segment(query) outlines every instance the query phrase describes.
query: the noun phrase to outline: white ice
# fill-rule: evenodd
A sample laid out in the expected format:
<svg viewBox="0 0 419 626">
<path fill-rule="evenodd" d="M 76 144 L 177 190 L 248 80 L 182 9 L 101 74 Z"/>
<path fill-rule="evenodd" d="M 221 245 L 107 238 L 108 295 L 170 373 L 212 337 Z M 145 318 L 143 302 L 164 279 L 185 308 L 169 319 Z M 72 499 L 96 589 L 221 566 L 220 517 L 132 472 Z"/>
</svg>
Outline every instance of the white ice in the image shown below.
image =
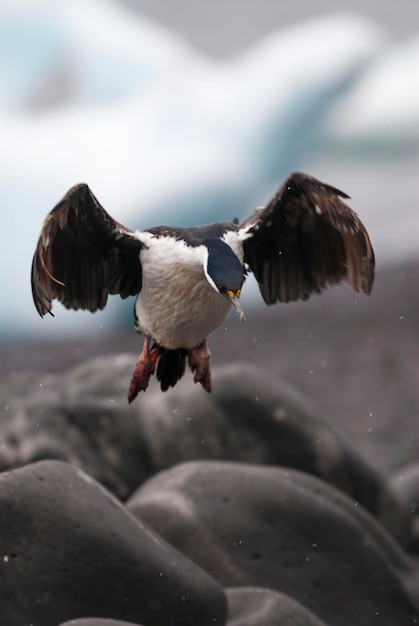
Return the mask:
<svg viewBox="0 0 419 626">
<path fill-rule="evenodd" d="M 29 280 L 31 259 L 44 217 L 72 184 L 86 181 L 111 215 L 131 227 L 142 228 L 162 223 L 193 224 L 245 216 L 256 206 L 264 203 L 291 170 L 304 166 L 312 149 L 328 142 L 326 122 L 332 110 L 383 49 L 384 39 L 381 29 L 364 18 L 351 15 L 326 16 L 274 33 L 246 52 L 222 62 L 204 57 L 169 31 L 109 0 L 75 0 L 59 3 L 54 0 L 18 0 L 14 3 L 0 2 L 0 205 L 3 226 L 0 230 L 1 267 L 0 272 L 1 311 L 0 334 L 3 338 L 30 335 L 45 337 L 67 332 L 95 332 L 112 324 L 122 308 L 116 297 L 105 314 L 72 313 L 55 303 L 55 320 L 38 318 L 31 299 Z"/>
</svg>

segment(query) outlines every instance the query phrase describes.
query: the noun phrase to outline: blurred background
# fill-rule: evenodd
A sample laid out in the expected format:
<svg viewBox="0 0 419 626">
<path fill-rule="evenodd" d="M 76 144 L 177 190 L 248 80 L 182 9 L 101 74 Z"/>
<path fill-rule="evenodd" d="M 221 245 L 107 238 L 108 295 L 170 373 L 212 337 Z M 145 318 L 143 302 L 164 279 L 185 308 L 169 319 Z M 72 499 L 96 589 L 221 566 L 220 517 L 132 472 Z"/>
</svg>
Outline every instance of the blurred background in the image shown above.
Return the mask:
<svg viewBox="0 0 419 626">
<path fill-rule="evenodd" d="M 247 216 L 255 206 L 264 204 L 292 170 L 301 169 L 345 191 L 371 234 L 377 257 L 377 279 L 372 298 L 356 296 L 343 287 L 304 303 L 265 308 L 250 278 L 242 298 L 248 321 L 244 328 L 234 316 L 212 338 L 213 363 L 247 360 L 288 381 L 311 399 L 319 413 L 348 432 L 376 465 L 387 472 L 417 458 L 419 439 L 419 246 L 419 4 L 414 0 L 386 3 L 375 0 L 318 0 L 285 2 L 269 0 L 79 0 L 61 4 L 50 0 L 0 0 L 0 296 L 0 376 L 9 376 L 25 369 L 55 372 L 94 354 L 139 350 L 141 340 L 133 333 L 132 304 L 114 298 L 102 313 L 70 312 L 55 304 L 55 318 L 40 320 L 32 303 L 29 279 L 31 260 L 43 219 L 71 185 L 84 180 L 113 217 L 133 229 L 162 224 L 190 225 Z"/>
</svg>

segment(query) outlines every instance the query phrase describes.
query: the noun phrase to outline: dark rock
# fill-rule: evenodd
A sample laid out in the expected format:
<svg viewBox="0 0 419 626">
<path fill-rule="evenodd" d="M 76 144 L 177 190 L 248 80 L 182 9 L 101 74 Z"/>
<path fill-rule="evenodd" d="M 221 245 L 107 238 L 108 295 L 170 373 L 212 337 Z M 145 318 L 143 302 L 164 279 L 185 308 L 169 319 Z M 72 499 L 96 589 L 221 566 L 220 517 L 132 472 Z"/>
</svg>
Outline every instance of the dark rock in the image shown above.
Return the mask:
<svg viewBox="0 0 419 626">
<path fill-rule="evenodd" d="M 141 626 L 141 625 L 123 621 L 101 618 L 83 618 L 81 619 L 71 620 L 59 625 L 60 626 Z"/>
<path fill-rule="evenodd" d="M 252 587 L 226 589 L 228 601 L 229 612 L 228 626 L 326 626 L 324 622 L 319 619 L 299 603 L 284 594 L 268 589 Z"/>
<path fill-rule="evenodd" d="M 390 480 L 393 490 L 402 498 L 412 515 L 419 515 L 419 463 L 413 463 L 397 469 L 390 478 Z"/>
<path fill-rule="evenodd" d="M 244 364 L 236 364 L 213 369 L 213 394 L 207 395 L 186 376 L 174 390 L 162 395 L 156 384 L 129 407 L 126 400 L 127 389 L 135 361 L 135 356 L 121 355 L 93 359 L 65 373 L 38 377 L 26 375 L 16 376 L 0 385 L 0 401 L 7 409 L 0 414 L 0 468 L 6 469 L 46 458 L 62 459 L 80 467 L 120 497 L 125 498 L 144 480 L 158 471 L 183 461 L 199 459 L 219 459 L 286 466 L 300 469 L 320 477 L 346 492 L 377 516 L 402 544 L 407 545 L 411 541 L 410 519 L 406 509 L 379 475 L 340 432 L 321 420 L 297 392 L 284 383 L 272 379 L 263 371 Z"/>
<path fill-rule="evenodd" d="M 33 374 L 21 374 L 10 377 L 0 385 L 0 406 L 4 407 L 0 415 L 0 470 L 10 469 L 45 459 L 57 459 L 66 461 L 82 469 L 120 497 L 125 497 L 154 470 L 148 461 L 147 442 L 143 435 L 141 422 L 134 411 L 127 406 L 126 391 L 128 372 L 132 367 L 133 358 L 125 355 L 96 359 L 65 373 L 44 375 L 40 377 Z"/>
<path fill-rule="evenodd" d="M 142 399 L 142 416 L 149 439 L 150 460 L 156 471 L 183 461 L 201 459 L 215 459 L 284 466 L 301 470 L 317 476 L 344 491 L 375 515 L 397 539 L 403 545 L 409 545 L 411 538 L 411 521 L 404 505 L 379 473 L 362 458 L 348 439 L 339 431 L 321 419 L 306 400 L 294 389 L 280 380 L 274 380 L 263 370 L 244 364 L 231 364 L 214 369 L 212 395 L 208 395 L 190 384 L 175 388 L 174 393 L 149 395 Z"/>
<path fill-rule="evenodd" d="M 149 626 L 188 626 L 223 624 L 226 611 L 226 599 L 222 588 L 207 574 L 178 552 L 142 523 L 135 520 L 123 506 L 87 475 L 65 463 L 48 460 L 0 475 L 0 606 L 1 624 L 7 626 L 55 626 L 61 622 L 90 615 L 128 621 Z"/>
<path fill-rule="evenodd" d="M 405 504 L 406 508 L 411 514 L 413 525 L 413 533 L 412 542 L 409 547 L 415 552 L 419 552 L 419 463 L 413 463 L 397 469 L 390 478 L 390 486 L 394 492 L 398 495 Z"/>
<path fill-rule="evenodd" d="M 409 590 L 417 570 L 411 561 L 374 518 L 346 496 L 326 483 L 306 474 L 291 470 L 245 464 L 207 461 L 183 464 L 156 476 L 141 487 L 126 504 L 131 512 L 148 523 L 171 543 L 214 576 L 224 587 L 257 586 L 275 589 L 291 596 L 327 623 L 351 626 L 370 626 L 378 615 L 381 626 L 390 626 L 416 623 L 419 617 Z"/>
</svg>

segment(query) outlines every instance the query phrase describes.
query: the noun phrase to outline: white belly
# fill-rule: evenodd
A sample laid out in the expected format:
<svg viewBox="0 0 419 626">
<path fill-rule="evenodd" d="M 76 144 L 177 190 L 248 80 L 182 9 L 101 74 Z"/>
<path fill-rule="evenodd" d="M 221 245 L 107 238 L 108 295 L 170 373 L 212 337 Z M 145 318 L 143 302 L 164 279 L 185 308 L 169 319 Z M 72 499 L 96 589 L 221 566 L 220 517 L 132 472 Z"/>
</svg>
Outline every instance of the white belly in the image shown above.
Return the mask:
<svg viewBox="0 0 419 626">
<path fill-rule="evenodd" d="M 195 248 L 185 248 L 186 252 L 182 258 L 182 262 L 175 263 L 172 254 L 167 255 L 167 242 L 154 238 L 147 250 L 141 253 L 143 280 L 142 288 L 136 302 L 135 309 L 138 320 L 138 330 L 152 337 L 159 345 L 171 349 L 182 348 L 189 349 L 199 344 L 216 328 L 224 321 L 231 307 L 230 302 L 218 293 L 206 280 L 202 263 L 202 250 Z M 174 242 L 177 246 L 180 242 Z"/>
</svg>

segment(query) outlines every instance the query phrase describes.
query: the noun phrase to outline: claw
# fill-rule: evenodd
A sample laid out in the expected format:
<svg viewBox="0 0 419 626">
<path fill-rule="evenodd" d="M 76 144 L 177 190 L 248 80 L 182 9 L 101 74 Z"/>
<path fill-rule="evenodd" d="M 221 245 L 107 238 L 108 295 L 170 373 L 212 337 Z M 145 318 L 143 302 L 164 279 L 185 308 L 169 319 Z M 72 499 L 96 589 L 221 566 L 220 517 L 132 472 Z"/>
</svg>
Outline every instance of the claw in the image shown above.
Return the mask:
<svg viewBox="0 0 419 626">
<path fill-rule="evenodd" d="M 136 397 L 140 391 L 145 391 L 147 388 L 149 383 L 150 377 L 154 374 L 157 360 L 161 353 L 161 350 L 159 346 L 155 346 L 150 350 L 151 337 L 146 335 L 142 351 L 135 366 L 128 392 L 128 402 L 131 403 Z"/>
<path fill-rule="evenodd" d="M 194 374 L 194 382 L 197 383 L 199 382 L 208 393 L 211 392 L 211 377 L 210 362 L 211 354 L 208 348 L 206 340 L 204 340 L 200 345 L 188 350 L 188 361 L 190 368 Z"/>
</svg>

